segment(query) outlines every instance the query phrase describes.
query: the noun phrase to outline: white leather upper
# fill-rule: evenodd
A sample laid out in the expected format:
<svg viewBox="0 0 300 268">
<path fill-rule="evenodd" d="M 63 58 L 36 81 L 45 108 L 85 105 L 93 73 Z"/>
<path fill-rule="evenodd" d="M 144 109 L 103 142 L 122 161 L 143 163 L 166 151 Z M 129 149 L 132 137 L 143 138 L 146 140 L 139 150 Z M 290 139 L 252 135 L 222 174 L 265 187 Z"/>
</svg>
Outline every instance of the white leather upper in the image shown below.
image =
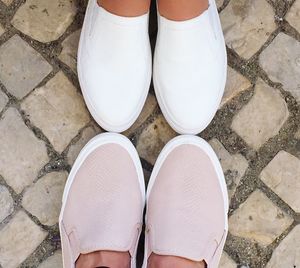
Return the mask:
<svg viewBox="0 0 300 268">
<path fill-rule="evenodd" d="M 149 88 L 151 77 L 151 52 L 148 34 L 148 14 L 137 17 L 121 17 L 110 13 L 98 5 L 95 0 L 90 0 L 87 10 L 83 28 L 81 35 L 78 59 L 78 70 L 79 78 L 83 94 L 88 107 L 95 120 L 105 129 L 109 131 L 120 132 L 125 130 L 131 126 L 138 116 L 144 104 Z"/>
<path fill-rule="evenodd" d="M 185 21 L 171 21 L 159 15 L 159 29 L 156 46 L 154 61 L 154 84 L 157 97 L 163 113 L 170 125 L 178 132 L 182 134 L 196 134 L 200 132 L 210 123 L 218 108 L 224 91 L 227 68 L 226 52 L 224 40 L 218 15 L 214 0 L 210 0 L 210 5 L 208 9 L 198 17 Z"/>
</svg>

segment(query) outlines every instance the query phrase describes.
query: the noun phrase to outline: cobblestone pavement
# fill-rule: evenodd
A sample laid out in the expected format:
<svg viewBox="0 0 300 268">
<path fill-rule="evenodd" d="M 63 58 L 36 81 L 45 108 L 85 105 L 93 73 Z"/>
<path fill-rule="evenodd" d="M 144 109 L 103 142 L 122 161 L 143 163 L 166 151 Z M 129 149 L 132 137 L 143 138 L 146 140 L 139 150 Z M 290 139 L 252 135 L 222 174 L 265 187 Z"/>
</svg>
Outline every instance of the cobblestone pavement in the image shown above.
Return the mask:
<svg viewBox="0 0 300 268">
<path fill-rule="evenodd" d="M 209 141 L 219 156 L 225 173 L 231 200 L 229 216 L 230 229 L 220 267 L 266 267 L 270 268 L 283 267 L 291 268 L 300 267 L 300 105 L 300 0 L 220 0 L 218 4 L 228 50 L 228 80 L 222 104 L 212 123 L 200 136 Z M 62 267 L 59 233 L 57 223 L 63 187 L 74 160 L 82 147 L 89 139 L 102 131 L 91 118 L 83 102 L 76 74 L 76 53 L 86 2 L 78 0 L 0 0 L 0 268 L 25 267 Z M 151 88 L 144 110 L 132 128 L 125 133 L 135 144 L 141 157 L 147 180 L 159 151 L 169 139 L 176 135 L 162 116 Z M 151 15 L 150 36 L 154 47 L 156 31 L 156 19 L 153 5 Z"/>
</svg>

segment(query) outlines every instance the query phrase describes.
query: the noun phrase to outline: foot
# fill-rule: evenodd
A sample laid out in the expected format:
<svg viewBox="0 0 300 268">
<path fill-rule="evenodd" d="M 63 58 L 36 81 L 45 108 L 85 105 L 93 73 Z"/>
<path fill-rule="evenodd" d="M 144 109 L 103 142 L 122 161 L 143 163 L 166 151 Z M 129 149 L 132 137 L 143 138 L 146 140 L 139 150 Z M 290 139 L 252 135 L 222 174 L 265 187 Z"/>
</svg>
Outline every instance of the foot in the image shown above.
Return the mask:
<svg viewBox="0 0 300 268">
<path fill-rule="evenodd" d="M 228 208 L 228 199 L 226 185 L 221 166 L 217 157 L 208 143 L 199 137 L 193 136 L 179 136 L 168 143 L 162 151 L 157 160 L 152 173 L 147 191 L 146 239 L 145 244 L 145 258 L 150 265 L 158 258 L 154 254 L 165 256 L 173 256 L 189 260 L 184 267 L 200 267 L 205 264 L 212 268 L 217 268 L 222 253 L 228 230 L 227 212 Z M 169 261 L 179 261 L 179 259 L 175 260 L 169 257 Z M 180 260 L 182 264 L 185 260 Z"/>
<path fill-rule="evenodd" d="M 134 17 L 143 15 L 149 12 L 150 4 L 150 0 L 113 0 L 115 1 L 107 0 L 98 0 L 98 5 L 102 7 L 111 13 L 119 16 L 130 17 Z"/>
<path fill-rule="evenodd" d="M 73 268 L 74 266 L 87 268 L 89 264 L 100 262 L 105 266 L 116 268 L 121 266 L 113 266 L 110 260 L 115 257 L 116 264 L 127 262 L 129 255 L 131 267 L 135 267 L 136 249 L 143 222 L 143 211 L 145 199 L 145 188 L 142 167 L 137 153 L 131 142 L 123 135 L 107 133 L 98 136 L 89 142 L 80 153 L 72 168 L 64 191 L 62 208 L 59 223 L 62 243 L 63 261 L 65 268 Z"/>
<path fill-rule="evenodd" d="M 216 5 L 215 0 L 209 0 L 209 6 L 207 10 L 203 12 L 207 5 L 206 1 L 198 1 L 190 0 L 193 2 L 201 3 L 205 7 L 196 9 L 194 14 L 193 12 L 182 13 L 175 8 L 184 17 L 176 16 L 170 20 L 168 16 L 163 16 L 159 10 L 158 19 L 158 33 L 155 51 L 153 71 L 153 79 L 156 95 L 161 109 L 168 122 L 174 130 L 181 134 L 197 134 L 204 130 L 210 123 L 218 109 L 224 92 L 227 72 L 227 62 L 226 49 L 224 39 Z M 168 2 L 171 6 L 173 1 L 161 1 L 160 3 Z M 185 1 L 185 6 L 189 7 L 189 1 Z M 182 21 L 177 21 L 173 19 L 189 19 Z M 184 1 L 174 0 L 174 2 L 183 2 Z M 195 17 L 193 16 L 202 13 Z"/>
<path fill-rule="evenodd" d="M 124 252 L 102 251 L 96 251 L 98 252 L 94 252 L 86 254 L 81 254 L 76 262 L 76 264 L 75 268 L 88 268 L 103 267 L 124 268 L 130 268 L 130 256 L 129 252 Z"/>
<path fill-rule="evenodd" d="M 159 14 L 164 17 L 170 20 L 178 21 L 182 21 L 191 19 L 196 17 L 200 15 L 206 10 L 207 10 L 209 5 L 208 0 L 171 0 L 173 1 L 167 0 L 159 0 L 158 2 L 158 6 Z"/>
<path fill-rule="evenodd" d="M 147 8 L 139 7 L 136 0 L 131 3 L 135 3 L 136 9 L 132 9 L 126 10 L 126 5 L 120 0 L 114 0 L 100 1 L 100 7 L 95 0 L 89 0 L 80 39 L 78 55 L 78 72 L 79 80 L 85 101 L 90 112 L 99 125 L 107 131 L 116 132 L 122 132 L 129 128 L 135 121 L 139 115 L 145 102 L 150 86 L 152 71 L 152 59 L 148 31 L 148 17 Z M 127 3 L 132 1 L 124 0 Z"/>
<path fill-rule="evenodd" d="M 151 255 L 148 260 L 148 268 L 175 268 L 173 267 L 180 268 L 204 268 L 206 267 L 205 262 L 202 261 L 198 262 L 186 259 L 180 257 L 170 256 L 164 256 L 155 254 L 151 254 Z"/>
</svg>

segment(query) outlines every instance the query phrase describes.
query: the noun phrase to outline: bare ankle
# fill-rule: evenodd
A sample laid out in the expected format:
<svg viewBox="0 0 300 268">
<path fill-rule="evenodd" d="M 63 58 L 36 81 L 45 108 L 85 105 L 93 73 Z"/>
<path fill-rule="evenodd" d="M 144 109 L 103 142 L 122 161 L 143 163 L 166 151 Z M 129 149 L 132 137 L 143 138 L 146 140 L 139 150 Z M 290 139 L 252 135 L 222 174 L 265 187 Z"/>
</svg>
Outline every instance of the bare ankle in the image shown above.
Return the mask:
<svg viewBox="0 0 300 268">
<path fill-rule="evenodd" d="M 180 268 L 205 268 L 206 266 L 205 261 L 197 262 L 182 258 L 173 256 L 165 256 L 154 254 L 153 254 L 149 257 L 148 264 L 148 268 L 175 268 L 173 267 Z"/>
<path fill-rule="evenodd" d="M 160 15 L 168 19 L 176 21 L 182 21 L 194 18 L 200 15 L 206 10 L 207 10 L 209 5 L 208 0 L 171 0 L 173 1 L 167 0 L 159 0 L 158 3 L 158 7 Z"/>
<path fill-rule="evenodd" d="M 85 254 L 81 254 L 77 260 L 76 263 L 76 268 L 92 268 L 102 266 L 121 268 L 130 268 L 130 254 L 127 252 L 102 251 L 97 251 L 91 253 Z"/>
<path fill-rule="evenodd" d="M 115 1 L 109 0 L 97 0 L 98 4 L 109 12 L 116 15 L 127 17 L 132 17 L 139 16 L 145 14 L 149 11 L 150 5 L 150 0 L 113 0 Z"/>
</svg>

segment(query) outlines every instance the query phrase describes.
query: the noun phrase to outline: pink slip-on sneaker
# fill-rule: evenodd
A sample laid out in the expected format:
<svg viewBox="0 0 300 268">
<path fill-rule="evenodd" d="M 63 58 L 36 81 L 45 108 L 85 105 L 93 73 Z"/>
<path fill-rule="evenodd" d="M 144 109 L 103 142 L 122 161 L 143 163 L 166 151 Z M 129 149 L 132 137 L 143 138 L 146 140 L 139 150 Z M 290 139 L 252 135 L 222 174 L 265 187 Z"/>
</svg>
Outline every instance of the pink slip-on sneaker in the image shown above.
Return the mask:
<svg viewBox="0 0 300 268">
<path fill-rule="evenodd" d="M 145 245 L 145 255 L 143 268 L 147 268 L 147 259 L 154 253 L 159 255 L 176 256 L 195 261 L 205 261 L 208 268 L 217 268 L 225 242 L 228 230 L 228 222 L 227 218 L 228 206 L 228 197 L 226 185 L 222 169 L 218 159 L 214 152 L 208 143 L 199 137 L 186 135 L 187 136 L 179 136 L 170 141 L 161 152 L 155 164 L 149 183 L 147 191 L 146 234 Z"/>
<path fill-rule="evenodd" d="M 63 196 L 63 202 L 59 222 L 62 244 L 63 260 L 64 268 L 74 268 L 76 261 L 80 255 L 103 250 L 125 252 L 129 252 L 131 256 L 131 267 L 136 267 L 136 255 L 138 240 L 142 229 L 143 219 L 143 212 L 145 201 L 145 189 L 143 172 L 139 157 L 132 143 L 125 137 L 119 134 L 106 133 L 98 135 L 85 146 L 78 157 L 71 171 L 66 184 Z"/>
</svg>

